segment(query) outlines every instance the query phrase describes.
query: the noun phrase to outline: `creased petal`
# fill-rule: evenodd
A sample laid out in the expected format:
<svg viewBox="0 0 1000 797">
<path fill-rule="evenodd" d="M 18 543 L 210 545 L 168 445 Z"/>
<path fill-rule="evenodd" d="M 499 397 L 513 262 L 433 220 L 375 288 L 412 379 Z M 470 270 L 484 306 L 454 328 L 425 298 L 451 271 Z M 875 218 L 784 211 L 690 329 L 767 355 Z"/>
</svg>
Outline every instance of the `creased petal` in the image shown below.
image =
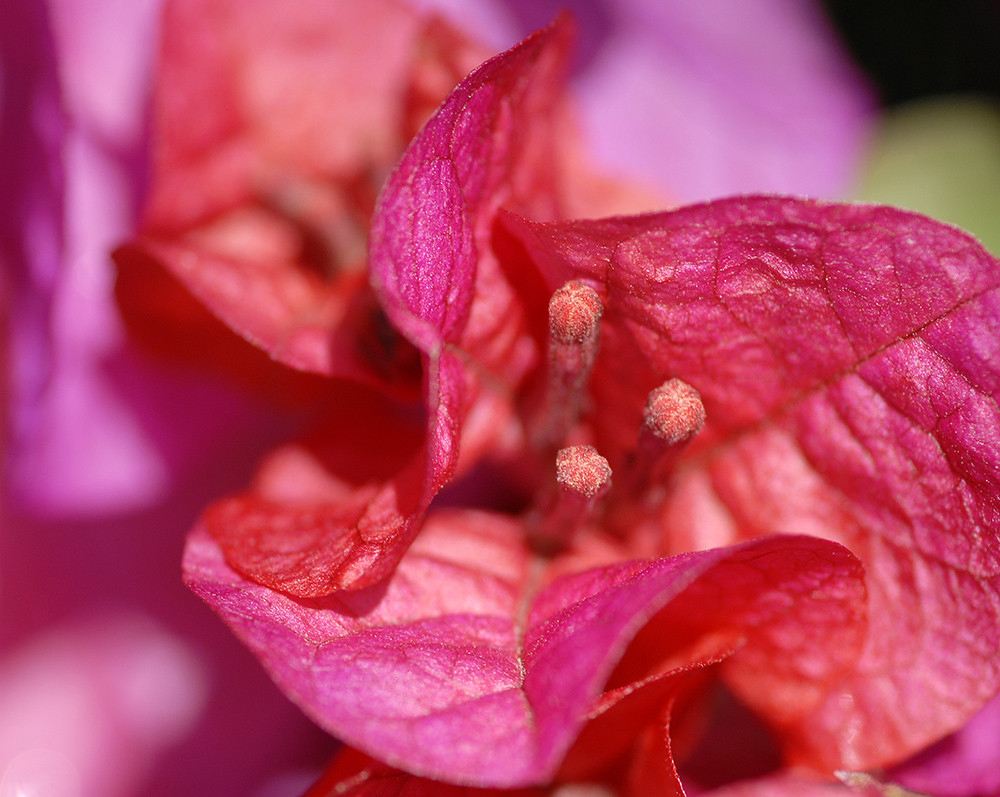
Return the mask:
<svg viewBox="0 0 1000 797">
<path fill-rule="evenodd" d="M 193 337 L 221 358 L 229 372 L 242 372 L 243 385 L 255 389 L 271 383 L 274 368 L 242 350 L 255 347 L 291 368 L 381 385 L 419 384 L 419 370 L 373 302 L 363 271 L 368 221 L 380 185 L 413 132 L 460 78 L 486 56 L 453 30 L 394 0 L 375 0 L 369 3 L 249 2 L 171 0 L 165 9 L 154 113 L 152 186 L 137 239 L 117 251 L 119 299 L 132 332 L 160 352 L 188 361 L 200 356 L 184 346 Z"/>
<path fill-rule="evenodd" d="M 780 650 L 797 677 L 815 677 L 811 655 L 793 631 L 807 623 L 836 641 L 847 658 L 864 628 L 856 613 L 864 601 L 857 560 L 837 545 L 807 538 L 775 538 L 733 548 L 650 562 L 627 563 L 557 580 L 533 597 L 537 574 L 521 541 L 521 524 L 498 516 L 458 511 L 434 514 L 387 584 L 313 600 L 293 600 L 239 578 L 224 562 L 216 545 L 200 530 L 190 536 L 184 565 L 188 584 L 225 619 L 264 664 L 281 687 L 321 725 L 350 744 L 413 774 L 494 787 L 515 787 L 540 782 L 551 776 L 581 727 L 599 690 L 642 623 L 670 622 L 675 601 L 678 614 L 691 616 L 690 636 L 666 641 L 660 655 L 663 669 L 688 665 L 693 654 L 686 642 L 705 633 L 737 629 L 743 645 L 732 660 L 754 671 L 762 652 Z M 708 607 L 690 615 L 690 607 Z"/>
<path fill-rule="evenodd" d="M 552 287 L 572 277 L 590 281 L 610 308 L 592 385 L 601 413 L 593 419 L 612 464 L 625 454 L 648 390 L 672 376 L 694 385 L 704 400 L 709 421 L 682 465 L 664 516 L 672 550 L 689 550 L 790 530 L 838 540 L 859 554 L 868 569 L 870 632 L 863 656 L 830 690 L 810 722 L 786 738 L 793 756 L 824 768 L 866 769 L 899 760 L 963 723 L 1000 686 L 1000 670 L 995 655 L 1000 567 L 997 440 L 1000 436 L 1000 264 L 966 233 L 911 213 L 875 206 L 840 206 L 790 199 L 753 197 L 719 201 L 657 216 L 545 226 L 511 221 Z M 792 703 L 779 693 L 760 693 L 749 679 L 738 684 L 744 698 L 780 724 Z"/>
<path fill-rule="evenodd" d="M 549 124 L 539 107 L 557 95 L 566 57 L 569 36 L 565 24 L 537 32 L 509 51 L 483 64 L 457 88 L 408 148 L 383 190 L 372 226 L 370 249 L 371 279 L 393 324 L 428 355 L 446 344 L 459 344 L 467 333 L 474 298 L 487 301 L 476 289 L 496 266 L 488 261 L 490 228 L 500 201 L 530 206 L 556 201 L 554 196 L 524 190 L 546 182 L 543 156 L 548 153 Z M 532 208 L 546 211 L 550 217 L 553 208 Z M 540 174 L 532 174 L 532 167 L 539 167 Z"/>
<path fill-rule="evenodd" d="M 426 471 L 424 413 L 410 405 L 401 405 L 378 393 L 353 385 L 333 382 L 326 389 L 322 417 L 305 439 L 277 448 L 259 465 L 253 484 L 246 492 L 217 501 L 204 512 L 203 524 L 222 547 L 229 562 L 244 575 L 274 589 L 302 596 L 326 595 L 340 584 L 368 584 L 386 574 L 385 567 L 374 567 L 380 557 L 392 563 L 402 554 L 401 547 L 409 541 L 408 529 L 422 509 Z"/>
</svg>

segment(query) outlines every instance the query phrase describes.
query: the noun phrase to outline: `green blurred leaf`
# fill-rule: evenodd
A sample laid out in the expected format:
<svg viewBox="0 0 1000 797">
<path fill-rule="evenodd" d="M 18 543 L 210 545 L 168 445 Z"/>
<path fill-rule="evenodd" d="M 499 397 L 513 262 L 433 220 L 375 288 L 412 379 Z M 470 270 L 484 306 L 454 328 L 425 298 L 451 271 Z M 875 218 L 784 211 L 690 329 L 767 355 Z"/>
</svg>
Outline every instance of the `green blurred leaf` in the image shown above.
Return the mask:
<svg viewBox="0 0 1000 797">
<path fill-rule="evenodd" d="M 978 236 L 990 251 L 1000 252 L 1000 105 L 985 98 L 955 95 L 918 101 L 885 111 L 871 147 L 858 198 L 911 209 L 960 226 Z"/>
</svg>

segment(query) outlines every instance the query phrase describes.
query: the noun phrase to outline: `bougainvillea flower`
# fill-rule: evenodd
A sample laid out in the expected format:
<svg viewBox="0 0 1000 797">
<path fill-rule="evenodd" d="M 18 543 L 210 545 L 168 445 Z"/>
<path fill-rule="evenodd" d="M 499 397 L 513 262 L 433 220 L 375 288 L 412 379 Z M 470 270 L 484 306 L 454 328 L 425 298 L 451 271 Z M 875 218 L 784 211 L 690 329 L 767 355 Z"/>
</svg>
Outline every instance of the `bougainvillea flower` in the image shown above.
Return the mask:
<svg viewBox="0 0 1000 797">
<path fill-rule="evenodd" d="M 719 682 L 773 734 L 780 767 L 878 782 L 863 772 L 893 765 L 965 723 L 997 690 L 997 515 L 1000 264 L 962 231 L 901 210 L 777 197 L 738 197 L 656 214 L 591 221 L 560 221 L 547 170 L 525 166 L 552 163 L 550 127 L 534 124 L 565 37 L 557 24 L 485 64 L 460 83 L 410 145 L 383 187 L 372 224 L 368 254 L 372 282 L 390 324 L 422 355 L 425 432 L 406 439 L 407 473 L 366 494 L 343 478 L 353 444 L 290 445 L 266 461 L 253 492 L 210 508 L 188 540 L 186 580 L 254 651 L 279 685 L 321 726 L 378 761 L 416 776 L 492 789 L 598 782 L 635 794 L 684 794 L 679 775 L 696 757 L 697 740 L 709 731 L 708 689 Z M 402 422 L 393 404 L 344 407 L 373 436 Z"/>
<path fill-rule="evenodd" d="M 224 788 L 239 791 L 292 756 L 288 751 L 306 738 L 289 711 L 282 712 L 228 638 L 211 638 L 208 626 L 170 580 L 177 541 L 171 534 L 192 514 L 192 496 L 180 497 L 177 482 L 198 484 L 202 495 L 230 488 L 285 419 L 273 411 L 263 417 L 240 391 L 220 390 L 217 378 L 240 348 L 223 348 L 223 360 L 204 357 L 212 372 L 195 376 L 137 359 L 129 348 L 109 297 L 112 281 L 105 251 L 131 230 L 146 177 L 147 91 L 160 3 L 111 0 L 0 1 L 3 18 L 18 21 L 0 29 L 2 184 L 0 233 L 11 337 L 1 341 L 12 375 L 6 405 L 13 421 L 5 455 L 5 487 L 14 487 L 18 506 L 36 513 L 102 520 L 43 524 L 30 517 L 3 518 L 4 657 L 21 634 L 68 611 L 101 617 L 110 606 L 124 602 L 158 614 L 196 650 L 200 665 L 227 673 L 214 681 L 210 707 L 183 745 L 164 760 L 162 736 L 148 758 L 145 750 L 114 745 L 95 750 L 83 731 L 77 765 L 83 773 L 82 793 L 113 794 L 109 783 L 135 783 L 131 774 L 160 762 L 153 792 L 168 794 Z M 416 119 L 427 113 L 480 56 L 464 56 L 474 48 L 436 22 L 410 51 L 410 72 L 396 84 L 395 108 L 407 107 Z M 218 352 L 218 322 L 196 312 L 171 318 L 157 342 Z M 274 47 L 287 32 L 300 40 L 273 57 L 281 66 L 269 77 L 294 91 L 312 79 L 310 58 L 288 59 L 303 53 L 301 29 L 291 24 L 271 27 L 265 43 Z M 387 63 L 378 54 L 374 35 L 358 35 L 345 80 L 334 80 L 339 96 L 364 72 Z M 243 47 L 260 45 L 252 25 L 223 26 L 232 61 L 256 70 Z M 114 624 L 111 636 L 85 639 L 83 647 L 104 645 L 111 653 L 130 638 L 140 647 L 149 641 L 130 624 Z M 396 6 L 373 21 L 388 44 L 397 40 L 385 25 L 412 26 L 415 18 Z M 369 340 L 383 370 L 396 363 L 381 344 L 392 331 L 376 323 Z M 164 281 L 148 286 L 159 301 L 146 306 L 161 313 L 179 294 L 174 283 Z M 320 51 L 345 40 L 320 36 L 323 22 L 315 17 L 307 35 Z M 211 48 L 192 36 L 199 24 L 189 27 L 183 52 L 196 59 Z M 218 107 L 208 102 L 183 120 L 191 133 Z M 255 723 L 247 723 L 234 694 L 253 691 Z M 32 666 L 41 670 L 63 655 L 61 647 L 45 646 Z M 208 183 L 195 178 L 182 206 L 210 194 Z M 276 369 L 261 369 L 280 383 L 271 396 L 300 381 Z M 386 170 L 416 128 L 416 122 L 387 151 Z M 207 321 L 210 335 L 193 334 L 183 321 Z M 252 442 L 231 437 L 231 426 L 253 428 Z M 204 60 L 190 72 L 200 82 L 213 72 Z M 36 709 L 59 690 L 42 683 Z M 208 26 L 227 22 L 218 14 L 193 21 Z M 359 22 L 345 14 L 331 14 L 326 23 Z M 330 131 L 319 106 L 311 121 Z M 228 762 L 253 760 L 234 774 Z M 165 25 L 191 21 L 172 12 Z M 87 669 L 95 682 L 104 679 L 102 668 Z M 250 370 L 255 376 L 266 357 L 258 355 Z M 745 160 L 759 163 L 758 153 L 746 148 Z M 4 658 L 2 692 L 11 671 Z M 136 507 L 150 505 L 157 511 L 132 514 Z M 355 319 L 371 307 L 359 301 Z M 21 715 L 3 729 L 16 732 Z M 80 728 L 92 720 L 81 713 Z"/>
</svg>

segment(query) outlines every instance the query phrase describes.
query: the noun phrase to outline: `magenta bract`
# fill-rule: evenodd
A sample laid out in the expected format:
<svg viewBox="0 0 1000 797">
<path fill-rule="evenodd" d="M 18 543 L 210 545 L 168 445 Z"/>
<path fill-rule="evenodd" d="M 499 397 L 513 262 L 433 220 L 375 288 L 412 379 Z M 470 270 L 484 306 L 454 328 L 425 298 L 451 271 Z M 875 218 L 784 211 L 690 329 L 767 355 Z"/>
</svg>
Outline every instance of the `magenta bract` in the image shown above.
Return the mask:
<svg viewBox="0 0 1000 797">
<path fill-rule="evenodd" d="M 507 219 L 553 287 L 570 278 L 592 281 L 608 305 L 602 351 L 592 381 L 595 435 L 613 464 L 621 460 L 645 392 L 668 374 L 698 388 L 709 419 L 672 488 L 665 515 L 664 553 L 729 543 L 781 531 L 804 532 L 843 542 L 860 556 L 868 571 L 870 639 L 860 663 L 840 687 L 853 701 L 833 701 L 798 743 L 813 750 L 801 754 L 832 767 L 838 760 L 856 768 L 893 759 L 959 723 L 997 689 L 998 665 L 979 629 L 997 628 L 997 610 L 982 595 L 996 590 L 998 540 L 986 529 L 997 528 L 997 449 L 990 443 L 1000 432 L 995 395 L 1000 382 L 999 264 L 967 234 L 917 215 L 888 208 L 835 205 L 779 198 L 744 198 L 688 208 L 667 214 L 604 222 L 534 225 Z M 948 706 L 914 699 L 918 683 L 947 684 Z M 850 741 L 839 730 L 850 720 L 866 730 Z"/>
<path fill-rule="evenodd" d="M 521 540 L 524 531 L 509 519 L 467 512 L 433 514 L 388 584 L 311 601 L 293 600 L 241 579 L 223 563 L 217 547 L 202 532 L 192 535 L 184 564 L 189 585 L 216 609 L 254 651 L 286 692 L 319 723 L 342 739 L 408 771 L 433 777 L 507 788 L 544 781 L 553 775 L 600 689 L 641 622 L 677 624 L 686 637 L 738 627 L 740 639 L 730 664 L 743 678 L 774 678 L 763 664 L 779 654 L 787 673 L 800 669 L 814 679 L 839 670 L 852 659 L 861 640 L 864 590 L 858 561 L 840 546 L 811 538 L 776 537 L 731 548 L 655 561 L 625 563 L 558 580 L 536 594 L 538 575 Z M 794 629 L 808 622 L 819 639 L 836 640 L 839 653 L 820 660 Z M 691 663 L 683 648 L 674 652 L 671 670 Z M 661 653 L 670 662 L 669 642 Z"/>
</svg>

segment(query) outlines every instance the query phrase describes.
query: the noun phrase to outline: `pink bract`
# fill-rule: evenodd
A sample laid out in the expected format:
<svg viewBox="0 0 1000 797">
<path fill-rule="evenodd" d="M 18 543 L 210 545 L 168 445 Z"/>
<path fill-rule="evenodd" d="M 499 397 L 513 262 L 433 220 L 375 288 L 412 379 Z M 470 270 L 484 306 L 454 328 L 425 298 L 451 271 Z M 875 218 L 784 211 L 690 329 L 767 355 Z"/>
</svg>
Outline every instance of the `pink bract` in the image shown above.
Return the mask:
<svg viewBox="0 0 1000 797">
<path fill-rule="evenodd" d="M 467 512 L 433 514 L 388 585 L 302 602 L 240 579 L 222 560 L 208 536 L 195 532 L 186 555 L 187 582 L 225 617 L 291 697 L 317 721 L 340 738 L 412 773 L 487 786 L 512 787 L 547 781 L 554 774 L 600 690 L 639 624 L 660 624 L 676 636 L 676 650 L 666 643 L 631 689 L 658 687 L 661 679 L 683 680 L 687 667 L 733 654 L 730 671 L 763 684 L 779 684 L 796 703 L 787 720 L 798 724 L 823 689 L 806 683 L 792 688 L 766 669 L 777 656 L 784 662 L 785 673 L 820 680 L 851 661 L 861 638 L 863 591 L 859 562 L 839 546 L 808 538 L 772 538 L 732 548 L 648 562 L 630 562 L 559 579 L 543 589 L 522 540 L 523 528 L 509 519 Z M 811 646 L 834 639 L 840 655 L 819 658 Z M 656 702 L 632 711 L 656 717 Z M 707 652 L 697 643 L 716 634 Z M 808 623 L 815 637 L 795 633 Z"/>
<path fill-rule="evenodd" d="M 564 39 L 558 24 L 483 65 L 459 85 L 408 148 L 383 189 L 372 226 L 369 260 L 373 284 L 390 322 L 422 354 L 427 429 L 398 478 L 360 490 L 343 488 L 348 453 L 285 452 L 262 469 L 260 493 L 273 491 L 266 513 L 219 518 L 217 507 L 191 535 L 185 558 L 186 579 L 258 655 L 276 680 L 317 722 L 371 756 L 413 774 L 486 787 L 515 787 L 595 777 L 622 760 L 659 763 L 626 771 L 626 783 L 682 793 L 665 728 L 675 700 L 697 702 L 700 679 L 715 676 L 770 725 L 787 763 L 825 774 L 890 766 L 958 727 L 997 691 L 998 463 L 1000 364 L 1000 263 L 963 232 L 906 211 L 778 197 L 739 197 L 654 215 L 562 222 L 548 126 L 538 121 Z M 558 408 L 544 398 L 561 379 L 546 336 L 548 296 L 570 280 L 591 287 L 603 306 L 599 351 L 567 434 L 552 440 Z M 563 549 L 539 552 L 555 450 L 571 443 L 591 443 L 610 463 L 616 480 L 603 503 L 589 506 Z M 667 379 L 681 379 L 701 396 L 707 420 L 693 442 L 652 469 L 638 446 L 646 397 Z M 452 477 L 459 477 L 445 500 L 469 503 L 469 482 L 488 478 L 493 498 L 514 496 L 515 513 L 426 507 Z M 588 748 L 586 722 L 617 742 Z M 400 414 L 376 411 L 393 428 Z"/>
</svg>

